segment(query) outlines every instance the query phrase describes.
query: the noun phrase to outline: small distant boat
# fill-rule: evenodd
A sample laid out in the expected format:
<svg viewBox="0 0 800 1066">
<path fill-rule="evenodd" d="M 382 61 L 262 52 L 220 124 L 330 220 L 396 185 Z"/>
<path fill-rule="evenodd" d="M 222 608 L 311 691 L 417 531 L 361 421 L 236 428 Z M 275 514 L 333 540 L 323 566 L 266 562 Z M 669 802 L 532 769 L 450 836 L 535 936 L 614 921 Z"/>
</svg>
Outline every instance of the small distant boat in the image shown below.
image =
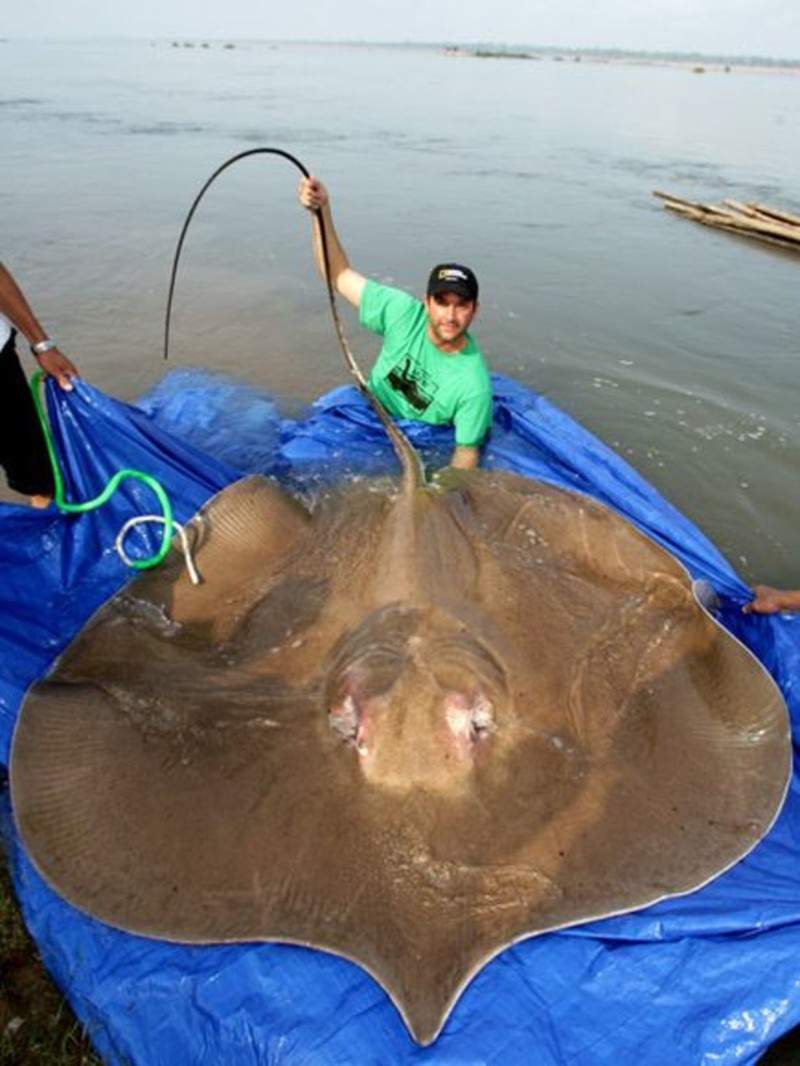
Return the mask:
<svg viewBox="0 0 800 1066">
<path fill-rule="evenodd" d="M 756 202 L 742 203 L 732 199 L 724 199 L 720 205 L 710 205 L 682 199 L 669 193 L 655 190 L 654 195 L 662 199 L 666 208 L 700 223 L 800 252 L 800 217 Z"/>
</svg>

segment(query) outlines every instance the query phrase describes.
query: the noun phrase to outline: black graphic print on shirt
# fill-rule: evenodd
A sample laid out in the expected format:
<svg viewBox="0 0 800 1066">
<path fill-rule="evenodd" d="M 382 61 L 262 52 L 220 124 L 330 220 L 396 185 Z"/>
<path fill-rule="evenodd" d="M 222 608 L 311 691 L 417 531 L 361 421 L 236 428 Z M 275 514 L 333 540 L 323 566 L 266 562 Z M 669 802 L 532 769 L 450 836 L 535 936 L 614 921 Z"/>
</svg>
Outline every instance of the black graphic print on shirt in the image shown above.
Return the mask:
<svg viewBox="0 0 800 1066">
<path fill-rule="evenodd" d="M 389 373 L 386 380 L 393 389 L 403 395 L 410 405 L 420 412 L 424 412 L 433 401 L 437 388 L 437 384 L 424 371 L 421 367 L 415 366 L 410 358 L 406 357 L 403 361 L 396 364 Z"/>
</svg>

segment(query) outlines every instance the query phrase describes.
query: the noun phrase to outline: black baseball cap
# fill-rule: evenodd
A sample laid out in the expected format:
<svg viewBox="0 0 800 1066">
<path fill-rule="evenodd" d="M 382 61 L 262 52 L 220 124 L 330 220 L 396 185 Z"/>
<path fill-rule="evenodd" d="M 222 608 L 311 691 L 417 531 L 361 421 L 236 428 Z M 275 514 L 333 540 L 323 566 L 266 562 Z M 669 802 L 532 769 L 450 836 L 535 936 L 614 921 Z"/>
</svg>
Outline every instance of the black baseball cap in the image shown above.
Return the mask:
<svg viewBox="0 0 800 1066">
<path fill-rule="evenodd" d="M 465 266 L 453 263 L 440 264 L 433 268 L 429 277 L 427 288 L 427 295 L 431 296 L 448 292 L 453 292 L 470 301 L 478 301 L 478 282 L 472 270 Z"/>
</svg>

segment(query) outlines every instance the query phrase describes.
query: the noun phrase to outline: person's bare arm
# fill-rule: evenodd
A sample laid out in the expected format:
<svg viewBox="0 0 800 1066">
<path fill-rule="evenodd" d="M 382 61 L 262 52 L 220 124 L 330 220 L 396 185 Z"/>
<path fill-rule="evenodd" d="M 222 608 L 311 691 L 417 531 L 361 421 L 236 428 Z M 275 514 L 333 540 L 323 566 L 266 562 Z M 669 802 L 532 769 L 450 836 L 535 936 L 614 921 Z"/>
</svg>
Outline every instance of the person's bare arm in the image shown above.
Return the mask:
<svg viewBox="0 0 800 1066">
<path fill-rule="evenodd" d="M 480 455 L 479 448 L 470 446 L 456 446 L 451 457 L 450 466 L 460 469 L 474 469 L 478 468 Z"/>
<path fill-rule="evenodd" d="M 25 337 L 32 348 L 39 345 L 53 344 L 43 352 L 34 353 L 43 371 L 54 377 L 63 389 L 71 389 L 71 378 L 77 375 L 77 369 L 67 357 L 49 339 L 15 280 L 4 264 L 0 263 L 0 313 L 4 314 Z"/>
<path fill-rule="evenodd" d="M 783 612 L 800 611 L 800 590 L 786 590 L 778 589 L 767 586 L 758 585 L 753 587 L 754 599 L 743 607 L 743 613 L 775 614 Z"/>
<path fill-rule="evenodd" d="M 364 276 L 352 268 L 338 236 L 331 213 L 329 196 L 325 187 L 317 178 L 302 179 L 298 192 L 300 203 L 308 210 L 314 213 L 313 226 L 313 234 L 315 261 L 321 276 L 325 278 L 325 263 L 320 225 L 320 217 L 324 226 L 331 284 L 335 291 L 355 307 L 359 308 L 366 280 Z"/>
</svg>

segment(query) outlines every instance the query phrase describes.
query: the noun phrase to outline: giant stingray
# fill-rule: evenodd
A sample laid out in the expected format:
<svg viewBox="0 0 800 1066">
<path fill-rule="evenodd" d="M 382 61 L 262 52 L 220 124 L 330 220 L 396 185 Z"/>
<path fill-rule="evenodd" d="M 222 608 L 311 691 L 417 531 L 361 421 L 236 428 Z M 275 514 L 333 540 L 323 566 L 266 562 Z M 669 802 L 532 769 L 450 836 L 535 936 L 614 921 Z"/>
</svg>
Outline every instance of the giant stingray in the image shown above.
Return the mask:
<svg viewBox="0 0 800 1066">
<path fill-rule="evenodd" d="M 309 507 L 266 478 L 245 478 L 214 497 L 190 522 L 202 584 L 192 585 L 176 552 L 160 570 L 137 577 L 104 606 L 25 701 L 15 733 L 10 770 L 15 816 L 28 852 L 45 879 L 73 905 L 116 927 L 147 936 L 192 943 L 268 940 L 306 945 L 341 955 L 363 966 L 388 992 L 418 1042 L 433 1041 L 466 982 L 492 957 L 522 938 L 691 892 L 736 862 L 764 836 L 781 806 L 791 766 L 787 714 L 778 690 L 756 659 L 698 604 L 683 566 L 619 515 L 586 497 L 507 473 L 447 470 L 429 484 L 402 437 L 403 478 L 348 483 L 325 492 Z"/>
</svg>

